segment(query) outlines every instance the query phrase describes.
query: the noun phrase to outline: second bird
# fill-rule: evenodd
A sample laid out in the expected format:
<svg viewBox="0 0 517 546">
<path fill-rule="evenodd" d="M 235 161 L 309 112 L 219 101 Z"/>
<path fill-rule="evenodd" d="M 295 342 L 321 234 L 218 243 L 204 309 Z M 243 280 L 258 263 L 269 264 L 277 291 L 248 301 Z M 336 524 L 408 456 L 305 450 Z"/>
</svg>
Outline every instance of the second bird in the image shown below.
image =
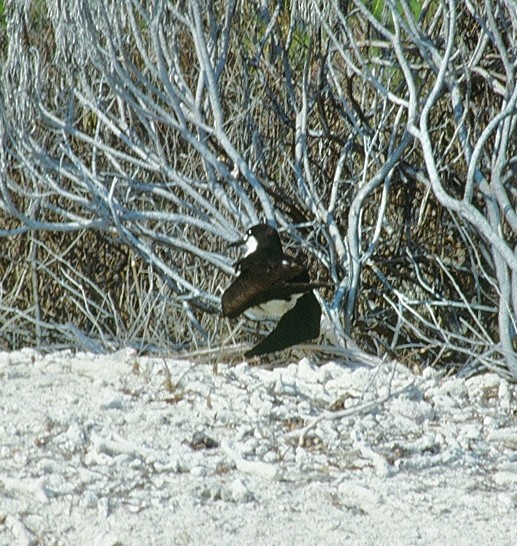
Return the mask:
<svg viewBox="0 0 517 546">
<path fill-rule="evenodd" d="M 247 246 L 244 255 L 235 265 L 237 277 L 224 293 L 222 297 L 222 307 L 223 315 L 232 319 L 243 313 L 255 320 L 280 319 L 269 335 L 250 350 L 244 354 L 248 357 L 257 356 L 285 349 L 292 346 L 318 337 L 320 332 L 321 308 L 312 290 L 321 285 L 310 282 L 308 270 L 304 264 L 283 252 L 278 232 L 268 224 L 258 224 L 247 230 L 244 239 L 233 244 Z"/>
</svg>

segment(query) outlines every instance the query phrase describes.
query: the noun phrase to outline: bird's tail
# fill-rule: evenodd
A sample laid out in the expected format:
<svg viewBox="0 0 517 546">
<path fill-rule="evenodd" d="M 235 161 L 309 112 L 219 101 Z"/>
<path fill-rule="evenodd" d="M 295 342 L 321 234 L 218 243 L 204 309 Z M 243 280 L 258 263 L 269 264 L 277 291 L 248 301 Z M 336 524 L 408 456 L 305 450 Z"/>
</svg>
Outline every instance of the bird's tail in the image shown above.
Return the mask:
<svg viewBox="0 0 517 546">
<path fill-rule="evenodd" d="M 275 329 L 263 340 L 250 350 L 245 353 L 245 357 L 259 356 L 265 354 L 282 350 L 294 345 L 319 337 L 320 329 L 321 307 L 313 292 L 308 292 L 298 299 L 297 303 L 292 309 L 282 316 Z"/>
</svg>

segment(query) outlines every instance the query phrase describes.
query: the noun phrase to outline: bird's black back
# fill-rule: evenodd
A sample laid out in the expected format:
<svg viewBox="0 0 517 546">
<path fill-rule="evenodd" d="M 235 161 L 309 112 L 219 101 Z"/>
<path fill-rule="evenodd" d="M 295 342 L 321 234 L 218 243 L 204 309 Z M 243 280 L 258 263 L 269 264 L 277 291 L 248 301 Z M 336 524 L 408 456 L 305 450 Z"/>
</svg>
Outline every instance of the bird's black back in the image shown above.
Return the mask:
<svg viewBox="0 0 517 546">
<path fill-rule="evenodd" d="M 309 275 L 305 265 L 285 255 L 263 257 L 256 252 L 238 261 L 236 267 L 240 274 L 228 288 L 222 296 L 222 305 L 223 315 L 232 318 L 238 316 L 247 309 L 264 303 L 274 299 L 287 299 L 292 295 L 310 291 L 315 286 L 309 282 Z"/>
</svg>

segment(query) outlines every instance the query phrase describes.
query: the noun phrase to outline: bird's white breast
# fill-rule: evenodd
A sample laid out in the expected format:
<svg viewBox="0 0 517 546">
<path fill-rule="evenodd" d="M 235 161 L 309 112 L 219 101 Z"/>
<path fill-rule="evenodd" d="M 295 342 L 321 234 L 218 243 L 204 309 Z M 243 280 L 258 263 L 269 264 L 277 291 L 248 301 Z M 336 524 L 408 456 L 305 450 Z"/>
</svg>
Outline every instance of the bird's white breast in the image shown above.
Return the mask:
<svg viewBox="0 0 517 546">
<path fill-rule="evenodd" d="M 303 294 L 292 294 L 288 300 L 278 299 L 272 300 L 251 308 L 246 311 L 246 314 L 253 320 L 262 321 L 260 320 L 276 319 L 281 317 L 295 306 L 297 301 Z"/>
</svg>

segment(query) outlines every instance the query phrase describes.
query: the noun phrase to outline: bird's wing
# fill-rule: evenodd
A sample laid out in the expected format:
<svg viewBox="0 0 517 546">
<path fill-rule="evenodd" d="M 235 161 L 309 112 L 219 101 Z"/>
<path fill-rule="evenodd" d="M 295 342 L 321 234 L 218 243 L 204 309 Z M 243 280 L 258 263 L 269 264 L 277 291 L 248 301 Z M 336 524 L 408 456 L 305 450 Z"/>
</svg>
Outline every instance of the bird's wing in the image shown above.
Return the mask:
<svg viewBox="0 0 517 546">
<path fill-rule="evenodd" d="M 295 306 L 289 311 L 283 315 L 274 330 L 264 339 L 249 351 L 245 353 L 245 357 L 259 356 L 265 354 L 282 350 L 294 345 L 313 339 L 319 336 L 320 330 L 321 308 L 313 292 L 309 292 L 298 300 Z"/>
<path fill-rule="evenodd" d="M 241 269 L 241 273 L 228 288 L 223 295 L 221 299 L 223 315 L 232 318 L 239 315 L 249 308 L 274 299 L 284 299 L 292 294 L 310 290 L 314 286 L 307 282 L 299 282 L 299 279 L 308 279 L 307 269 L 303 264 L 286 257 L 281 260 L 263 260 L 254 268 L 252 262 L 247 262 L 246 267 Z"/>
</svg>

